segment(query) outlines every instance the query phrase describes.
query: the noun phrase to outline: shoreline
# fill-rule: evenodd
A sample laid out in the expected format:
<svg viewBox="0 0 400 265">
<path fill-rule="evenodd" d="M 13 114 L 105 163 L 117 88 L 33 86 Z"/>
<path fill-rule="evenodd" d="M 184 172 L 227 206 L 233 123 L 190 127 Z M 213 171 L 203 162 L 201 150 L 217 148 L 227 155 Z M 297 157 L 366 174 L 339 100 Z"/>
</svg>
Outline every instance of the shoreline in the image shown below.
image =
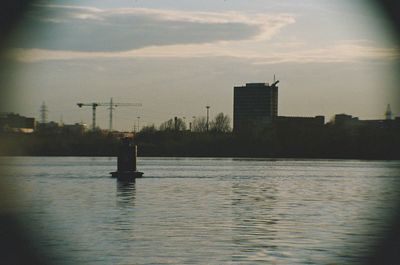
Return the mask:
<svg viewBox="0 0 400 265">
<path fill-rule="evenodd" d="M 304 160 L 320 160 L 324 161 L 337 160 L 344 160 L 351 161 L 349 160 L 362 161 L 400 161 L 400 158 L 379 158 L 375 157 L 371 158 L 359 157 L 274 157 L 252 156 L 181 156 L 177 155 L 171 156 L 160 156 L 155 155 L 153 156 L 138 156 L 139 159 L 143 158 L 147 159 L 149 158 L 172 159 L 183 159 L 187 158 L 200 159 L 218 159 L 257 160 L 257 159 L 274 161 L 275 160 L 291 160 L 295 161 Z M 52 155 L 27 155 L 21 154 L 13 155 L 1 154 L 0 158 L 11 157 L 73 157 L 77 157 L 90 158 L 88 157 L 97 158 L 116 158 L 116 155 L 73 155 L 75 154 L 67 155 L 60 154 Z"/>
</svg>

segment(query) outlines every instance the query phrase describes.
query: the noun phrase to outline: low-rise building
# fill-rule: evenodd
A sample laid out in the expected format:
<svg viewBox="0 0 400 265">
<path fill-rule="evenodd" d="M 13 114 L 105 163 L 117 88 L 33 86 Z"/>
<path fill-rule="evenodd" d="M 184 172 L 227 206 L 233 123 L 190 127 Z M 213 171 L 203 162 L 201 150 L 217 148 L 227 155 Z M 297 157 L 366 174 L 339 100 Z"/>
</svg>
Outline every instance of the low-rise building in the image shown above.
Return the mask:
<svg viewBox="0 0 400 265">
<path fill-rule="evenodd" d="M 87 128 L 88 127 L 84 124 L 80 123 L 77 123 L 73 124 L 64 124 L 61 128 L 62 132 L 68 134 L 83 134 Z"/>
<path fill-rule="evenodd" d="M 0 131 L 5 132 L 13 132 L 30 133 L 34 132 L 35 128 L 35 119 L 30 117 L 25 117 L 18 114 L 10 113 L 1 113 L 0 116 Z"/>
<path fill-rule="evenodd" d="M 276 126 L 281 127 L 288 127 L 295 128 L 293 127 L 301 128 L 305 128 L 309 127 L 311 128 L 320 127 L 324 126 L 325 122 L 325 117 L 320 115 L 313 117 L 299 117 L 283 116 L 279 116 L 275 118 L 274 123 Z"/>
</svg>

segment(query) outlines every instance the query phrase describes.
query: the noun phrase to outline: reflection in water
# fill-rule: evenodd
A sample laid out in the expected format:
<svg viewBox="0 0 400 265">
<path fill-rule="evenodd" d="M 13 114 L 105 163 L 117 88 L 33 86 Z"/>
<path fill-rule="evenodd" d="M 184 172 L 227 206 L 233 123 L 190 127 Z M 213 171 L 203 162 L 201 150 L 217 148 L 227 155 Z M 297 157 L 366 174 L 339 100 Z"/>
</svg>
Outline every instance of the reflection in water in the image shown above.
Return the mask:
<svg viewBox="0 0 400 265">
<path fill-rule="evenodd" d="M 261 184 L 258 182 L 247 181 L 243 182 L 233 183 L 232 188 L 233 242 L 237 250 L 232 257 L 232 261 L 240 263 L 247 260 L 250 255 L 258 261 L 273 261 L 270 251 L 276 248 L 276 228 L 278 221 L 274 212 L 276 201 L 276 185 L 272 182 L 265 182 Z"/>
<path fill-rule="evenodd" d="M 117 205 L 123 207 L 129 207 L 129 206 L 133 207 L 134 205 L 135 198 L 136 194 L 135 180 L 130 180 L 132 181 L 117 181 L 117 194 L 116 192 L 117 200 Z"/>
</svg>

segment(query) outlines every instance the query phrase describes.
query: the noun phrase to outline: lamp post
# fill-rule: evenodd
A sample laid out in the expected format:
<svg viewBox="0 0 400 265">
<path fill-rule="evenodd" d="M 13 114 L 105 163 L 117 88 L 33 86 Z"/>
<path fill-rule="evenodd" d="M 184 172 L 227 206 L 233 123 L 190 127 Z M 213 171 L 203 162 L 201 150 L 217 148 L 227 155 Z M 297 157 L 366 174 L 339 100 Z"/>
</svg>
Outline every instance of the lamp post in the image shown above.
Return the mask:
<svg viewBox="0 0 400 265">
<path fill-rule="evenodd" d="M 196 116 L 192 116 L 192 122 L 189 123 L 190 127 L 190 131 L 192 131 L 192 126 L 194 130 L 194 123 Z"/>
<path fill-rule="evenodd" d="M 140 131 L 140 127 L 139 120 L 140 122 L 140 117 L 138 115 L 137 120 L 137 129 L 138 133 Z"/>
<path fill-rule="evenodd" d="M 207 112 L 207 116 L 206 127 L 207 133 L 209 130 L 209 112 L 210 106 L 206 106 Z"/>
<path fill-rule="evenodd" d="M 185 130 L 187 130 L 186 127 L 186 117 L 184 116 L 182 117 L 183 121 Z"/>
</svg>

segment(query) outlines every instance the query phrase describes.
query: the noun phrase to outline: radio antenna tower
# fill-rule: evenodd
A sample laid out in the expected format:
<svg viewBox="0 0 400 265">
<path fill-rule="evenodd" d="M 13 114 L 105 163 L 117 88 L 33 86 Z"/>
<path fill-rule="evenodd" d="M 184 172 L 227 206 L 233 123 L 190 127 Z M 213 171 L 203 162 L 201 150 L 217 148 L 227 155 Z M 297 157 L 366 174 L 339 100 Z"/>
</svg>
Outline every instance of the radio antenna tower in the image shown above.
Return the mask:
<svg viewBox="0 0 400 265">
<path fill-rule="evenodd" d="M 47 119 L 47 114 L 48 110 L 46 105 L 45 104 L 44 100 L 40 108 L 41 116 L 41 123 L 44 124 L 46 123 Z"/>
</svg>

